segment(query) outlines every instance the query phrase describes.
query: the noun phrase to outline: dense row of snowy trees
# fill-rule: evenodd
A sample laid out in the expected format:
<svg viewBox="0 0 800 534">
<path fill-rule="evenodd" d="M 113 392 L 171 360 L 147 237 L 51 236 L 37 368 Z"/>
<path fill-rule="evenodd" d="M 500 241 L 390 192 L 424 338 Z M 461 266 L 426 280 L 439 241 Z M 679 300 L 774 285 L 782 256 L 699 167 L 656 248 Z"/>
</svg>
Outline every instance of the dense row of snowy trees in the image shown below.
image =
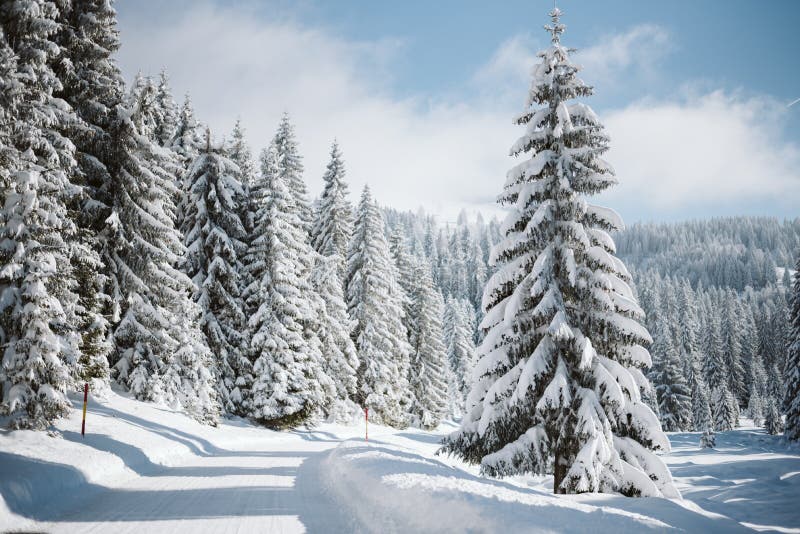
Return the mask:
<svg viewBox="0 0 800 534">
<path fill-rule="evenodd" d="M 304 180 L 302 159 L 288 115 L 281 120 L 276 133 L 255 164 L 239 123 L 225 142 L 219 144 L 196 119 L 188 96 L 177 106 L 164 71 L 157 80 L 139 74 L 127 90 L 113 58 L 119 44 L 114 11 L 107 1 L 53 2 L 42 0 L 14 0 L 0 5 L 0 177 L 3 207 L 0 223 L 0 336 L 4 348 L 0 379 L 2 410 L 11 428 L 43 428 L 70 408 L 66 394 L 86 379 L 98 390 L 113 380 L 137 397 L 182 409 L 199 420 L 213 424 L 221 414 L 242 415 L 274 427 L 289 427 L 324 417 L 347 420 L 364 406 L 376 421 L 401 427 L 412 423 L 432 428 L 461 403 L 450 404 L 452 391 L 462 398 L 475 345 L 463 304 L 448 306 L 454 347 L 447 345 L 443 331 L 444 303 L 429 262 L 409 258 L 404 271 L 390 251 L 383 215 L 367 188 L 355 214 L 349 202 L 342 153 L 334 142 L 320 202 L 312 206 Z"/>
</svg>

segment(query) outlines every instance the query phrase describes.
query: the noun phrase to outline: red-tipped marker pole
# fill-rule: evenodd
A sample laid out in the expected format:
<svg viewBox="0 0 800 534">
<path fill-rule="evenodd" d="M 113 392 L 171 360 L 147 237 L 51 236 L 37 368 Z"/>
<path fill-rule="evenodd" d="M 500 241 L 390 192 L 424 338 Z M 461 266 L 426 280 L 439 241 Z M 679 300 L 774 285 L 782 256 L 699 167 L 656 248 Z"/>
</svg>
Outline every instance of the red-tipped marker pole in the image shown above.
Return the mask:
<svg viewBox="0 0 800 534">
<path fill-rule="evenodd" d="M 365 441 L 368 441 L 368 408 L 365 408 Z"/>
<path fill-rule="evenodd" d="M 83 411 L 82 426 L 81 433 L 83 437 L 85 434 L 85 428 L 86 416 L 88 397 L 89 384 L 85 382 L 84 389 Z"/>
</svg>

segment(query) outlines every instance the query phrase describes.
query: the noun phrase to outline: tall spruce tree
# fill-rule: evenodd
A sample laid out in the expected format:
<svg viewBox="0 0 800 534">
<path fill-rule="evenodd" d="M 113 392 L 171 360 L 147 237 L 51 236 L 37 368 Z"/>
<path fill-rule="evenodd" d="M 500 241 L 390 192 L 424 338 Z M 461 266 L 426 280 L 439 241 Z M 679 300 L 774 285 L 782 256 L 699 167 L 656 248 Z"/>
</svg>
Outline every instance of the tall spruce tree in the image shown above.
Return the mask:
<svg viewBox="0 0 800 534">
<path fill-rule="evenodd" d="M 169 78 L 166 69 L 162 69 L 159 76 L 159 80 L 156 95 L 156 102 L 158 110 L 158 117 L 153 134 L 159 145 L 163 147 L 170 147 L 177 130 L 179 113 L 178 107 L 174 99 L 171 88 L 169 84 Z"/>
<path fill-rule="evenodd" d="M 677 349 L 671 344 L 667 344 L 665 351 L 655 365 L 654 382 L 659 408 L 659 414 L 664 430 L 669 431 L 680 431 L 689 430 L 691 423 L 691 391 L 688 386 L 683 371 Z M 670 340 L 672 335 L 666 322 L 662 322 L 658 334 L 659 338 L 664 337 Z"/>
<path fill-rule="evenodd" d="M 55 96 L 63 87 L 51 66 L 62 51 L 55 41 L 60 28 L 59 11 L 54 3 L 37 0 L 14 0 L 0 4 L 0 28 L 4 36 L 3 47 L 9 63 L 4 66 L 4 87 L 10 92 L 1 98 L 12 107 L 1 112 L 9 120 L 0 129 L 3 134 L 3 159 L 10 165 L 3 170 L 3 206 L 0 222 L 0 325 L 4 350 L 0 370 L 2 393 L 0 412 L 8 416 L 11 428 L 44 428 L 70 408 L 66 393 L 77 375 L 79 337 L 76 331 L 77 301 L 75 277 L 70 264 L 70 242 L 75 236 L 75 227 L 67 212 L 68 197 L 73 191 L 68 179 L 75 169 L 75 147 L 60 131 L 77 120 L 71 108 Z"/>
<path fill-rule="evenodd" d="M 213 146 L 208 129 L 206 145 L 188 170 L 186 181 L 189 187 L 187 209 L 183 222 L 182 231 L 187 252 L 182 263 L 182 269 L 193 281 L 195 288 L 193 297 L 202 312 L 200 324 L 214 359 L 214 368 L 218 398 L 223 409 L 229 413 L 245 415 L 252 378 L 252 367 L 249 360 L 245 333 L 247 321 L 241 296 L 241 261 L 246 251 L 246 230 L 239 216 L 239 207 L 245 200 L 244 191 L 237 177 L 239 170 L 220 147 Z"/>
<path fill-rule="evenodd" d="M 345 169 L 338 143 L 334 142 L 331 151 L 330 160 L 323 178 L 324 186 L 311 234 L 313 246 L 318 253 L 324 256 L 334 256 L 337 260 L 340 279 L 345 276 L 347 249 L 352 232 L 352 209 L 348 200 L 348 188 L 345 179 Z"/>
<path fill-rule="evenodd" d="M 370 193 L 369 188 L 365 186 L 356 215 L 353 235 L 348 251 L 346 294 L 349 314 L 356 324 L 351 334 L 357 349 L 360 363 L 358 372 L 359 386 L 354 400 L 363 407 L 369 409 L 371 418 L 377 422 L 391 426 L 401 428 L 408 425 L 407 411 L 410 398 L 408 379 L 409 361 L 411 350 L 403 322 L 404 314 L 402 300 L 403 293 L 399 286 L 384 233 L 384 220 Z"/>
<path fill-rule="evenodd" d="M 756 353 L 753 357 L 750 363 L 750 388 L 747 409 L 748 416 L 752 419 L 755 426 L 759 426 L 762 424 L 766 409 L 765 401 L 768 396 L 767 385 L 767 376 L 762 363 L 760 355 Z"/>
<path fill-rule="evenodd" d="M 791 440 L 800 440 L 800 256 L 798 256 L 791 297 L 789 318 L 790 324 L 788 342 L 788 351 L 784 374 L 786 387 L 783 403 L 786 416 L 785 436 Z"/>
<path fill-rule="evenodd" d="M 766 405 L 766 412 L 764 424 L 764 427 L 767 433 L 771 435 L 778 435 L 785 432 L 785 426 L 779 407 L 779 401 L 774 397 L 772 396 L 768 398 Z"/>
<path fill-rule="evenodd" d="M 411 411 L 417 425 L 425 429 L 435 429 L 447 413 L 449 373 L 446 348 L 443 342 L 442 322 L 443 306 L 442 296 L 434 286 L 429 264 L 425 262 L 418 262 L 414 269 L 414 282 L 411 295 L 409 340 L 412 348 L 409 381 L 414 399 Z"/>
<path fill-rule="evenodd" d="M 313 289 L 320 295 L 324 308 L 318 313 L 319 323 L 318 335 L 321 342 L 321 350 L 325 374 L 332 380 L 335 394 L 327 410 L 330 419 L 335 421 L 350 422 L 359 410 L 351 399 L 357 394 L 357 373 L 359 362 L 356 348 L 350 336 L 353 324 L 347 313 L 347 307 L 344 300 L 343 283 L 338 271 L 339 261 L 334 257 L 319 256 L 315 262 L 312 278 Z"/>
<path fill-rule="evenodd" d="M 466 401 L 472 381 L 472 372 L 476 357 L 476 350 L 472 334 L 472 329 L 467 314 L 472 305 L 469 301 L 450 298 L 446 302 L 444 318 L 445 341 L 449 363 L 454 384 L 455 406 L 454 415 L 460 417 L 467 410 Z"/>
<path fill-rule="evenodd" d="M 317 321 L 310 279 L 310 257 L 313 253 L 300 218 L 300 211 L 280 170 L 276 147 L 272 144 L 262 158 L 262 185 L 254 189 L 257 210 L 247 260 L 252 281 L 247 293 L 254 378 L 252 390 L 251 415 L 259 423 L 275 428 L 294 427 L 308 421 L 326 408 L 326 392 L 333 384 L 323 371 L 319 343 L 310 341 L 306 329 L 308 325 Z"/>
<path fill-rule="evenodd" d="M 94 387 L 103 387 L 109 378 L 108 359 L 113 348 L 109 335 L 113 311 L 108 256 L 108 231 L 106 222 L 111 212 L 111 178 L 109 168 L 113 152 L 109 130 L 114 119 L 114 108 L 122 102 L 125 84 L 112 56 L 120 47 L 116 22 L 116 14 L 109 2 L 97 0 L 68 3 L 60 15 L 64 21 L 58 34 L 58 41 L 62 48 L 62 59 L 57 63 L 58 75 L 64 86 L 58 94 L 74 109 L 80 120 L 67 124 L 67 135 L 75 143 L 77 166 L 70 179 L 77 191 L 70 204 L 71 215 L 77 227 L 76 238 L 72 241 L 71 261 L 79 288 L 78 325 L 81 332 L 79 371 L 82 380 L 92 381 Z"/>
<path fill-rule="evenodd" d="M 552 46 L 539 54 L 525 110 L 515 121 L 527 130 L 511 149 L 512 154 L 530 153 L 530 158 L 510 170 L 499 201 L 512 207 L 502 227 L 504 239 L 493 248 L 490 261 L 498 266 L 484 291 L 483 304 L 486 314 L 481 325 L 486 331 L 468 404 L 474 406 L 464 417 L 461 428 L 445 440 L 444 449 L 480 466 L 484 474 L 553 473 L 555 493 L 618 492 L 628 495 L 677 495 L 670 473 L 655 451 L 669 450 L 669 444 L 654 413 L 641 402 L 640 389 L 648 385 L 641 370 L 650 365 L 650 357 L 643 345 L 653 341 L 639 321 L 645 318 L 629 287 L 630 276 L 621 261 L 614 256 L 615 247 L 609 232 L 623 227 L 616 212 L 588 204 L 584 197 L 603 191 L 616 182 L 611 167 L 600 157 L 608 148 L 608 139 L 595 113 L 585 104 L 574 99 L 591 96 L 593 90 L 577 77 L 578 68 L 569 61 L 569 49 L 561 45 L 560 9 L 550 11 Z"/>
<path fill-rule="evenodd" d="M 696 360 L 692 365 L 691 384 L 692 416 L 692 430 L 697 431 L 704 432 L 708 430 L 713 430 L 714 426 L 713 416 L 709 399 L 709 391 L 703 378 L 703 374 L 699 364 Z"/>
</svg>

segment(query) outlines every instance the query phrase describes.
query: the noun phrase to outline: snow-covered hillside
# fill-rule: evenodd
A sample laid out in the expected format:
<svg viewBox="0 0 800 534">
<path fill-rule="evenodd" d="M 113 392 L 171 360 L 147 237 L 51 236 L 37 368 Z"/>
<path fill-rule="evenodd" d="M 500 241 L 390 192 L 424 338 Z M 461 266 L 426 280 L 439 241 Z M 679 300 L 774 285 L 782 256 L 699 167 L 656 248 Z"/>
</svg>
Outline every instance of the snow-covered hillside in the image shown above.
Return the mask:
<svg viewBox="0 0 800 534">
<path fill-rule="evenodd" d="M 496 480 L 478 477 L 475 469 L 450 458 L 434 456 L 441 436 L 455 427 L 444 425 L 432 433 L 411 429 L 400 431 L 370 424 L 368 443 L 363 440 L 363 425 L 347 426 L 324 424 L 313 429 L 279 433 L 255 427 L 243 421 L 225 421 L 216 428 L 204 426 L 179 413 L 111 393 L 106 401 L 90 401 L 86 437 L 80 437 L 80 410 L 57 423 L 58 436 L 32 431 L 0 432 L 0 529 L 57 532 L 295 532 L 503 532 L 658 531 L 672 527 L 689 532 L 732 532 L 753 529 L 800 533 L 800 512 L 795 501 L 800 493 L 800 450 L 784 446 L 779 439 L 749 428 L 717 435 L 717 450 L 699 450 L 697 433 L 670 434 L 674 452 L 666 457 L 685 500 L 635 499 L 599 494 L 553 497 L 550 478 L 524 477 Z"/>
</svg>

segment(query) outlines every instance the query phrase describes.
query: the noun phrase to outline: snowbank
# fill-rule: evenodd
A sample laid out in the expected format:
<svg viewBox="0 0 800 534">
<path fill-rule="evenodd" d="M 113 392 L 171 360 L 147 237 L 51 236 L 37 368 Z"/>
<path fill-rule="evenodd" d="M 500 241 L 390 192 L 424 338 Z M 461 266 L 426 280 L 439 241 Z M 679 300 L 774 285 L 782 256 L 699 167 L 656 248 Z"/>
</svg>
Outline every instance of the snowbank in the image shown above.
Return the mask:
<svg viewBox="0 0 800 534">
<path fill-rule="evenodd" d="M 659 531 L 675 527 L 698 532 L 735 532 L 748 530 L 725 516 L 706 512 L 688 502 L 664 499 L 632 499 L 607 495 L 555 496 L 540 487 L 527 487 L 523 479 L 495 480 L 480 477 L 433 457 L 420 455 L 419 451 L 384 441 L 359 442 L 348 441 L 331 451 L 321 465 L 323 481 L 336 500 L 362 525 L 369 525 L 369 532 L 513 532 L 517 531 L 556 532 L 628 532 Z"/>
</svg>

